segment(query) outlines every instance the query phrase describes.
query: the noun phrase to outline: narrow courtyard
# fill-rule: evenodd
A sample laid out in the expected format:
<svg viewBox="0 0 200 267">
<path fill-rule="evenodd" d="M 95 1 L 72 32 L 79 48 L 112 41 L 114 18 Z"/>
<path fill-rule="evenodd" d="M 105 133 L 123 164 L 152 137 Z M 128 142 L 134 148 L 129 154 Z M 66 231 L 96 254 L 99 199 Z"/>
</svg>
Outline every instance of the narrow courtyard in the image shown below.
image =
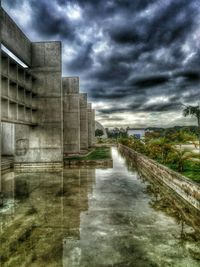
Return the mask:
<svg viewBox="0 0 200 267">
<path fill-rule="evenodd" d="M 57 173 L 16 173 L 12 172 L 2 175 L 2 190 L 4 194 L 4 207 L 0 210 L 1 266 L 25 266 L 38 267 L 42 266 L 85 267 L 105 267 L 148 266 L 198 267 L 200 254 L 199 214 L 182 202 L 175 194 L 165 187 L 143 177 L 137 171 L 118 151 L 116 147 L 112 147 L 113 168 L 69 168 Z"/>
</svg>

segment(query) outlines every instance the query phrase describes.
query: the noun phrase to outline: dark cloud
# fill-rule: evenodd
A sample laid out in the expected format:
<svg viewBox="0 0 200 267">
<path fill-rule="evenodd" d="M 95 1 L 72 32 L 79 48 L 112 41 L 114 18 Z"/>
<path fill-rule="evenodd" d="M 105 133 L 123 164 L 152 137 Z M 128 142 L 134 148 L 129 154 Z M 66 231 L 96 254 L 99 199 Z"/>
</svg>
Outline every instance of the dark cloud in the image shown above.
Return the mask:
<svg viewBox="0 0 200 267">
<path fill-rule="evenodd" d="M 193 81 L 195 82 L 200 80 L 200 71 L 196 70 L 181 70 L 183 71 L 178 71 L 173 75 L 176 77 L 183 77 L 187 79 L 189 81 Z"/>
<path fill-rule="evenodd" d="M 164 75 L 164 74 L 162 75 L 155 75 L 147 76 L 140 78 L 132 79 L 134 80 L 130 81 L 131 84 L 142 88 L 149 87 L 158 86 L 162 84 L 165 84 L 168 80 L 169 82 L 169 75 Z"/>
<path fill-rule="evenodd" d="M 90 0 L 54 0 L 50 1 L 46 0 L 2 0 L 3 4 L 6 9 L 15 19 L 30 38 L 37 36 L 38 39 L 46 40 L 63 40 L 63 75 L 80 75 L 81 82 L 93 102 L 109 103 L 109 107 L 100 107 L 99 111 L 103 119 L 108 121 L 120 119 L 115 113 L 134 113 L 138 111 L 145 112 L 159 112 L 178 111 L 181 103 L 193 103 L 200 99 L 200 73 L 199 18 L 200 7 L 198 0 Z M 26 6 L 30 7 L 23 13 L 29 19 L 25 20 L 20 14 L 20 10 L 26 10 Z M 152 104 L 153 99 L 159 100 Z"/>
<path fill-rule="evenodd" d="M 74 37 L 74 30 L 69 20 L 66 16 L 62 15 L 59 13 L 55 12 L 54 8 L 54 4 L 53 6 L 50 1 L 39 1 L 31 0 L 31 7 L 33 11 L 33 26 L 38 33 L 45 37 L 53 37 L 57 36 L 61 39 L 66 38 L 73 39 Z"/>
<path fill-rule="evenodd" d="M 69 68 L 73 73 L 73 71 L 78 72 L 76 71 L 80 72 L 84 71 L 86 69 L 91 67 L 93 63 L 92 54 L 92 43 L 87 43 L 89 44 L 84 45 L 78 52 L 75 56 L 70 62 L 66 64 L 65 68 L 67 69 Z"/>
</svg>

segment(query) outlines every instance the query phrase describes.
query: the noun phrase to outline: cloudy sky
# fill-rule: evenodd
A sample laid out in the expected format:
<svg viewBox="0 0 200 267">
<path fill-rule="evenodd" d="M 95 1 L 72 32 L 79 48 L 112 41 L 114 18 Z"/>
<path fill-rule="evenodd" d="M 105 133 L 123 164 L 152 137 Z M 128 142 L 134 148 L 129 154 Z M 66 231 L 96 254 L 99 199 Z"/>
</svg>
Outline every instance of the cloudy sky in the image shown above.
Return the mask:
<svg viewBox="0 0 200 267">
<path fill-rule="evenodd" d="M 32 41 L 45 40 L 61 40 L 63 44 L 63 75 L 67 76 L 76 75 L 80 76 L 82 91 L 87 92 L 97 111 L 97 119 L 106 126 L 110 127 L 117 126 L 133 126 L 137 127 L 156 126 L 189 125 L 194 124 L 195 120 L 181 117 L 181 103 L 188 104 L 197 104 L 200 99 L 200 7 L 199 0 L 59 0 L 2 0 L 2 5 Z"/>
</svg>

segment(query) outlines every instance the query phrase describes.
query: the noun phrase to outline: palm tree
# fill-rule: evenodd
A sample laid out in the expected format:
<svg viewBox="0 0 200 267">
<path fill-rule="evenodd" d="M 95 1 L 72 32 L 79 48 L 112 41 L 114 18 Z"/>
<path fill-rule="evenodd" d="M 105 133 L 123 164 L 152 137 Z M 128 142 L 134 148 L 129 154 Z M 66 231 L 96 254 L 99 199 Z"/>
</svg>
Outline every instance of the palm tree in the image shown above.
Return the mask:
<svg viewBox="0 0 200 267">
<path fill-rule="evenodd" d="M 195 106 L 192 106 L 188 105 L 190 106 L 185 106 L 184 111 L 183 109 L 183 114 L 185 117 L 190 115 L 191 116 L 195 117 L 197 118 L 198 128 L 199 145 L 199 154 L 200 152 L 200 107 L 199 105 Z"/>
<path fill-rule="evenodd" d="M 196 155 L 189 150 L 185 149 L 179 149 L 175 148 L 173 149 L 174 151 L 170 156 L 169 160 L 174 161 L 172 162 L 176 163 L 178 172 L 183 172 L 184 170 L 185 165 L 186 161 L 192 159 L 194 157 L 196 157 Z"/>
</svg>

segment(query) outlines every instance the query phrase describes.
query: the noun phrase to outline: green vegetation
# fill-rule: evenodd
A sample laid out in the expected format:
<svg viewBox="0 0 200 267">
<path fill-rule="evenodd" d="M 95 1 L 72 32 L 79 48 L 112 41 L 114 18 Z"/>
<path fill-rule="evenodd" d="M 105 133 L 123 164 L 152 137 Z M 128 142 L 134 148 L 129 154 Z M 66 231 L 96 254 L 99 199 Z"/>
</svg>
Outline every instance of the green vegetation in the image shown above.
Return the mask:
<svg viewBox="0 0 200 267">
<path fill-rule="evenodd" d="M 118 138 L 124 138 L 128 137 L 127 133 L 127 129 L 121 128 L 114 127 L 116 128 L 112 129 L 106 129 L 108 138 L 114 140 L 116 140 Z"/>
<path fill-rule="evenodd" d="M 75 157 L 66 158 L 64 159 L 77 160 L 104 160 L 111 159 L 111 157 L 110 148 L 108 147 L 96 147 L 94 151 L 92 151 L 89 155 L 85 156 Z"/>
<path fill-rule="evenodd" d="M 118 142 L 131 148 L 138 152 L 143 154 L 160 163 L 170 168 L 195 181 L 200 183 L 200 156 L 198 153 L 194 153 L 190 150 L 183 148 L 183 145 L 188 143 L 188 142 L 196 144 L 197 137 L 192 133 L 181 131 L 174 133 L 168 134 L 164 137 L 157 134 L 159 133 L 152 132 L 147 134 L 145 140 L 139 140 L 133 137 L 123 138 L 118 139 Z"/>
<path fill-rule="evenodd" d="M 166 128 L 150 127 L 146 128 L 147 131 L 149 131 L 149 133 L 154 133 L 154 135 L 156 135 L 160 137 L 165 137 L 169 135 L 174 134 L 181 132 L 192 134 L 197 138 L 199 133 L 198 126 L 175 126 L 173 127 Z M 129 127 L 125 128 L 117 128 L 117 127 L 112 129 L 106 128 L 106 130 L 109 140 L 115 140 L 119 138 L 124 138 L 128 137 L 127 132 L 128 129 L 130 129 Z"/>
<path fill-rule="evenodd" d="M 189 160 L 186 160 L 184 163 L 184 169 L 182 173 L 185 176 L 196 182 L 200 183 L 200 163 L 198 162 L 193 161 Z M 171 163 L 172 164 L 166 164 L 168 167 L 176 171 L 176 165 Z"/>
<path fill-rule="evenodd" d="M 183 109 L 183 114 L 185 117 L 190 116 L 192 116 L 196 118 L 197 119 L 198 129 L 199 146 L 199 154 L 200 152 L 200 107 L 199 105 L 197 106 L 185 106 L 184 111 Z"/>
<path fill-rule="evenodd" d="M 95 132 L 95 136 L 99 137 L 103 136 L 104 132 L 103 134 L 103 130 L 99 129 L 96 129 Z"/>
</svg>

